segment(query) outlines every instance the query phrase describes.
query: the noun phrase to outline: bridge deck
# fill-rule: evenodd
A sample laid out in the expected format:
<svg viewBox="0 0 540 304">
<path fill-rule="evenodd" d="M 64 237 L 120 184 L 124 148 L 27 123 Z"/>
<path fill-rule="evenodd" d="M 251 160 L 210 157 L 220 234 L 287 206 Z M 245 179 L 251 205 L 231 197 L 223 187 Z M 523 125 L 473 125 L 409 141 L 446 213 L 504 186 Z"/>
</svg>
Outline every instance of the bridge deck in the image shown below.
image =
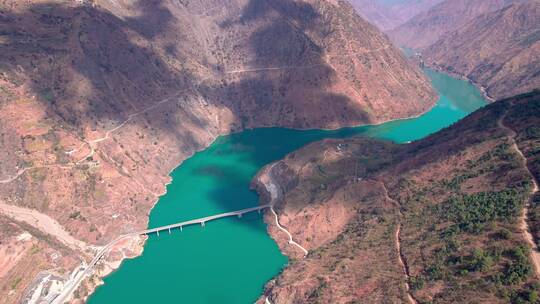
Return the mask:
<svg viewBox="0 0 540 304">
<path fill-rule="evenodd" d="M 256 207 L 248 208 L 231 212 L 228 212 L 202 218 L 187 221 L 173 224 L 144 230 L 134 233 L 139 235 L 155 233 L 171 229 L 192 225 L 197 224 L 203 224 L 210 221 L 226 217 L 237 216 L 248 213 L 261 210 L 267 208 L 271 207 L 270 203 L 265 205 L 258 206 Z"/>
<path fill-rule="evenodd" d="M 101 249 L 82 272 L 80 272 L 71 280 L 68 283 L 57 297 L 52 302 L 52 304 L 59 304 L 64 303 L 65 299 L 73 292 L 84 278 L 91 272 L 93 268 L 109 249 L 113 247 L 115 244 L 124 239 L 138 235 L 144 235 L 185 226 L 196 224 L 202 224 L 206 222 L 226 217 L 237 216 L 247 213 L 260 210 L 271 207 L 271 204 L 254 207 L 220 214 L 173 224 L 140 231 L 123 235 L 110 242 Z"/>
</svg>

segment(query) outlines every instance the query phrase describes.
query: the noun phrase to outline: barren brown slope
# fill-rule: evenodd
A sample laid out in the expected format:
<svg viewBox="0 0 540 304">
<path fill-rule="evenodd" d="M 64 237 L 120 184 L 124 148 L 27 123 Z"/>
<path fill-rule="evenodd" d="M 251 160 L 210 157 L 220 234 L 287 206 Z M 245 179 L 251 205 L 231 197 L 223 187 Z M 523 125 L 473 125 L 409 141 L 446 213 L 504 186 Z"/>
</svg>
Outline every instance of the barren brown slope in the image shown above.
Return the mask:
<svg viewBox="0 0 540 304">
<path fill-rule="evenodd" d="M 510 4 L 520 2 L 523 0 L 478 0 L 474 1 L 468 0 L 446 0 L 413 17 L 407 22 L 388 33 L 391 38 L 397 45 L 417 49 L 427 48 L 437 41 L 442 35 L 456 30 L 477 17 L 485 13 L 496 11 Z"/>
<path fill-rule="evenodd" d="M 514 4 L 495 12 L 482 15 L 456 31 L 445 35 L 423 53 L 426 61 L 445 70 L 463 75 L 485 87 L 488 94 L 495 98 L 507 97 L 530 91 L 540 86 L 540 2 L 536 1 L 522 4 Z"/>
<path fill-rule="evenodd" d="M 415 0 L 401 1 L 397 3 L 383 3 L 383 1 L 377 0 L 350 0 L 351 3 L 360 14 L 366 19 L 375 25 L 380 29 L 384 31 L 388 31 L 393 29 L 408 21 L 409 19 L 418 14 L 443 1 L 444 0 Z"/>
<path fill-rule="evenodd" d="M 356 15 L 347 3 L 332 1 L 232 0 L 176 1 L 168 0 L 138 1 L 5 1 L 0 1 L 0 162 L 0 203 L 38 211 L 59 223 L 72 238 L 90 244 L 101 245 L 121 234 L 145 227 L 149 211 L 169 180 L 167 173 L 197 150 L 206 147 L 217 135 L 257 126 L 320 127 L 332 128 L 347 125 L 371 123 L 419 114 L 434 104 L 435 96 L 428 81 L 418 69 L 410 65 L 378 30 Z M 0 279 L 0 299 L 12 304 L 21 300 L 25 289 L 31 293 L 38 284 L 29 283 L 39 270 L 56 268 L 56 277 L 66 278 L 75 263 L 57 244 L 60 234 L 49 233 L 41 244 L 46 247 L 44 263 L 33 265 L 15 253 Z M 37 231 L 39 222 L 2 226 L 10 229 L 28 224 Z M 79 252 L 79 257 L 88 260 L 95 250 L 90 246 L 87 253 Z M 116 252 L 110 259 L 119 259 L 124 255 Z M 10 238 L 14 231 L 4 234 Z"/>
<path fill-rule="evenodd" d="M 273 303 L 538 303 L 539 274 L 531 262 L 531 249 L 537 255 L 537 246 L 528 242 L 528 230 L 538 231 L 538 224 L 522 216 L 529 205 L 537 215 L 538 207 L 532 196 L 536 190 L 534 181 L 539 179 L 540 123 L 540 91 L 529 94 L 497 102 L 478 111 L 456 124 L 425 139 L 405 145 L 360 138 L 320 141 L 292 153 L 283 160 L 262 171 L 255 185 L 265 200 L 268 194 L 263 184 L 274 183 L 280 191 L 281 199 L 275 207 L 281 225 L 289 231 L 295 241 L 310 252 L 305 258 L 287 242 L 288 238 L 274 224 L 274 216 L 266 215 L 269 231 L 284 252 L 293 258 L 289 266 L 274 280 L 268 284 L 261 302 L 266 298 Z"/>
</svg>

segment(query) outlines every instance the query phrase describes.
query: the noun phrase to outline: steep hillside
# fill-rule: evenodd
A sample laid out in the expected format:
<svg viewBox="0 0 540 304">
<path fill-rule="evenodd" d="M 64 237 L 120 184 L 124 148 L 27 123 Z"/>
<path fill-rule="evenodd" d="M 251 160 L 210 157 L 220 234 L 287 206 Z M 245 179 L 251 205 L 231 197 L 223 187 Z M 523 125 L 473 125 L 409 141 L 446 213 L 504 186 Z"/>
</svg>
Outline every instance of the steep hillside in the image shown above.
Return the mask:
<svg viewBox="0 0 540 304">
<path fill-rule="evenodd" d="M 65 280 L 81 259 L 89 261 L 101 245 L 121 234 L 146 227 L 148 213 L 170 178 L 167 173 L 196 151 L 205 147 L 220 134 L 257 126 L 320 127 L 332 128 L 347 125 L 371 123 L 419 114 L 434 105 L 435 94 L 419 69 L 412 67 L 378 30 L 356 15 L 351 6 L 340 1 L 226 0 L 176 1 L 171 0 L 131 1 L 122 0 L 68 1 L 40 0 L 30 1 L 4 0 L 0 3 L 0 176 L 0 211 L 6 217 L 0 217 L 0 255 L 3 265 L 0 275 L 0 299 L 7 303 L 15 303 L 41 294 Z M 109 257 L 113 262 L 137 253 L 140 243 L 123 243 Z"/>
<path fill-rule="evenodd" d="M 528 3 L 511 5 L 500 10 L 480 16 L 456 31 L 444 35 L 435 43 L 423 52 L 424 58 L 431 66 L 437 66 L 441 69 L 463 75 L 485 87 L 488 94 L 495 98 L 508 97 L 529 91 L 540 87 L 540 2 L 532 1 Z"/>
<path fill-rule="evenodd" d="M 391 30 L 404 23 L 414 16 L 422 12 L 439 3 L 444 0 L 412 0 L 396 1 L 366 0 L 349 0 L 354 7 L 362 16 L 382 30 L 385 31 Z"/>
<path fill-rule="evenodd" d="M 276 214 L 266 214 L 268 229 L 283 251 L 293 258 L 289 266 L 274 280 L 268 284 L 261 303 L 266 299 L 274 303 L 538 303 L 540 255 L 529 231 L 538 232 L 538 181 L 540 172 L 540 92 L 533 93 L 497 102 L 478 111 L 456 124 L 425 139 L 405 145 L 359 138 L 340 140 L 326 140 L 311 144 L 289 155 L 284 159 L 263 169 L 254 183 L 264 202 L 274 201 Z M 292 236 L 292 243 L 283 228 Z M 278 219 L 282 229 L 275 224 Z"/>
<path fill-rule="evenodd" d="M 437 41 L 443 35 L 458 29 L 470 21 L 485 13 L 496 11 L 510 4 L 519 2 L 522 0 L 479 0 L 475 1 L 465 0 L 446 0 L 413 17 L 407 22 L 388 33 L 391 38 L 397 45 L 417 49 L 422 49 L 428 47 Z"/>
</svg>

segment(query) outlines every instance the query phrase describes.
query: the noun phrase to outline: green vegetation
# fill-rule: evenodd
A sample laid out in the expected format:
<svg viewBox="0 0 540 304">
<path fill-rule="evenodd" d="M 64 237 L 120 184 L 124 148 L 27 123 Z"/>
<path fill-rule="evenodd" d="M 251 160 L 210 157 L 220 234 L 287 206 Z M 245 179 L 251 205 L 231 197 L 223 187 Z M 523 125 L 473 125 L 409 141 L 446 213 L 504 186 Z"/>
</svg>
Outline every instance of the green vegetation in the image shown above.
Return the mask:
<svg viewBox="0 0 540 304">
<path fill-rule="evenodd" d="M 530 264 L 529 259 L 530 249 L 525 246 L 519 246 L 510 250 L 509 250 L 508 254 L 511 259 L 507 264 L 502 274 L 498 274 L 493 277 L 493 280 L 496 284 L 501 285 L 499 284 L 510 285 L 517 284 L 527 279 L 532 273 L 532 267 Z"/>
<path fill-rule="evenodd" d="M 489 270 L 494 264 L 495 257 L 493 257 L 490 253 L 483 250 L 479 248 L 475 248 L 472 253 L 472 254 L 464 258 L 463 261 L 464 270 L 471 272 L 477 272 L 475 271 L 485 272 Z"/>
<path fill-rule="evenodd" d="M 22 279 L 23 278 L 20 277 L 16 278 L 16 279 L 12 281 L 10 286 L 12 290 L 15 289 L 16 289 L 16 288 L 22 280 Z"/>
<path fill-rule="evenodd" d="M 507 220 L 518 215 L 523 206 L 523 197 L 514 189 L 506 189 L 499 192 L 483 192 L 470 195 L 466 194 L 459 196 L 453 196 L 444 203 L 439 206 L 441 214 L 445 214 L 447 219 L 456 225 L 449 228 L 453 234 L 460 230 L 471 233 L 478 233 L 482 232 L 487 223 L 496 220 Z"/>
<path fill-rule="evenodd" d="M 505 297 L 511 299 L 511 303 L 520 304 L 533 304 L 538 303 L 539 299 L 539 295 L 538 290 L 540 290 L 540 286 L 535 285 L 529 287 L 522 291 L 512 291 Z"/>
<path fill-rule="evenodd" d="M 540 127 L 536 126 L 532 126 L 526 129 L 525 130 L 525 139 L 529 140 L 530 139 L 540 139 Z"/>
<path fill-rule="evenodd" d="M 72 212 L 69 216 L 69 219 L 75 219 L 79 218 L 81 214 L 80 211 L 74 211 L 76 212 Z"/>
<path fill-rule="evenodd" d="M 481 289 L 495 294 L 511 303 L 537 303 L 539 287 L 528 284 L 532 279 L 533 269 L 529 259 L 530 249 L 516 238 L 513 231 L 507 228 L 515 225 L 517 216 L 521 213 L 529 188 L 528 182 L 517 182 L 517 186 L 507 188 L 501 191 L 483 192 L 468 194 L 459 191 L 459 184 L 472 176 L 478 176 L 477 171 L 472 170 L 458 175 L 452 179 L 455 190 L 451 196 L 441 203 L 434 205 L 422 214 L 422 218 L 437 218 L 438 222 L 431 225 L 430 231 L 439 231 L 439 237 L 430 241 L 432 249 L 421 274 L 411 278 L 409 282 L 412 290 L 420 290 L 442 281 L 450 285 L 450 290 L 458 300 L 461 295 L 455 291 L 476 290 Z M 419 190 L 414 198 L 415 201 L 421 200 L 426 191 Z M 499 153 L 495 148 L 490 154 L 490 158 Z M 438 184 L 448 189 L 449 183 Z"/>
<path fill-rule="evenodd" d="M 459 173 L 451 179 L 442 181 L 442 185 L 456 193 L 460 191 L 461 186 L 466 180 L 484 175 L 484 174 L 498 170 L 505 170 L 507 171 L 514 168 L 518 168 L 520 164 L 515 154 L 510 150 L 511 146 L 508 142 L 505 142 L 496 146 L 494 149 L 490 150 L 481 156 L 475 161 L 471 160 L 467 161 L 467 169 L 458 171 Z"/>
<path fill-rule="evenodd" d="M 414 290 L 418 290 L 423 288 L 425 284 L 425 280 L 421 277 L 411 277 L 409 280 L 409 284 L 411 289 Z"/>
<path fill-rule="evenodd" d="M 40 252 L 40 250 L 39 246 L 35 245 L 36 244 L 33 244 L 30 251 L 31 255 L 33 255 L 39 252 Z"/>
<path fill-rule="evenodd" d="M 47 175 L 46 169 L 44 168 L 35 168 L 31 170 L 29 170 L 29 173 L 32 178 L 36 183 L 40 183 L 44 181 L 46 179 Z"/>
<path fill-rule="evenodd" d="M 44 100 L 51 104 L 54 104 L 55 102 L 55 98 L 53 90 L 49 88 L 46 88 L 39 93 L 39 96 Z"/>
<path fill-rule="evenodd" d="M 312 291 L 308 298 L 309 299 L 315 301 L 314 303 L 319 303 L 319 299 L 321 298 L 322 294 L 327 287 L 327 284 L 323 277 L 317 277 L 318 283 L 319 283 L 317 288 Z"/>
</svg>

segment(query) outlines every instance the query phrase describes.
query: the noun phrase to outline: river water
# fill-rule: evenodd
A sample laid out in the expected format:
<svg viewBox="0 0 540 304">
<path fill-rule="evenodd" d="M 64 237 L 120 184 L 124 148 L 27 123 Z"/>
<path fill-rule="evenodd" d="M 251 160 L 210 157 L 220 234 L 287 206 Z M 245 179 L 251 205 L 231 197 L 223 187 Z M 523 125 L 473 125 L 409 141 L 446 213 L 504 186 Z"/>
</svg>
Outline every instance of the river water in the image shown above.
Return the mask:
<svg viewBox="0 0 540 304">
<path fill-rule="evenodd" d="M 207 223 L 206 227 L 192 226 L 171 234 L 165 233 L 150 237 L 141 256 L 124 262 L 119 269 L 104 279 L 105 284 L 99 287 L 89 300 L 89 304 L 132 303 L 212 303 L 251 304 L 259 297 L 266 282 L 279 273 L 288 261 L 280 252 L 276 244 L 266 232 L 266 225 L 256 212 L 241 218 L 227 218 Z M 480 92 L 469 83 L 426 68 L 425 73 L 429 76 L 440 95 L 437 105 L 429 112 L 417 118 L 386 123 L 381 125 L 347 128 L 334 131 L 312 130 L 303 131 L 279 128 L 268 128 L 249 130 L 240 133 L 219 137 L 212 145 L 185 161 L 171 173 L 173 180 L 150 214 L 149 228 L 254 206 L 258 205 L 258 196 L 249 189 L 250 181 L 260 168 L 311 142 L 325 138 L 340 138 L 360 135 L 392 140 L 399 143 L 420 139 L 457 121 L 485 104 Z"/>
</svg>

